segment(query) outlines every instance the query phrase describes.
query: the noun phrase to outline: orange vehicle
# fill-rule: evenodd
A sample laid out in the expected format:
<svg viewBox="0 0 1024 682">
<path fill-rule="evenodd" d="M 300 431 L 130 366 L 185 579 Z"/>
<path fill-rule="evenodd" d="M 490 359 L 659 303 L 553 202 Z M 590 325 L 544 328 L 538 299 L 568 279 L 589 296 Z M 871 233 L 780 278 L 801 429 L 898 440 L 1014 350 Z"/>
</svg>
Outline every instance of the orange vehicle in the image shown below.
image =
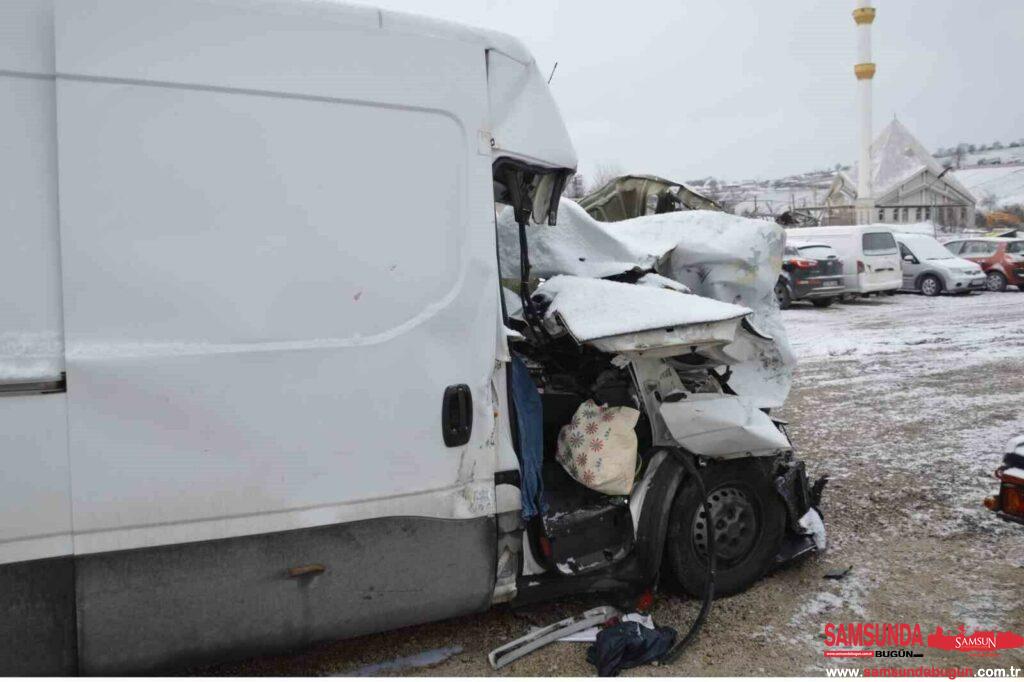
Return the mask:
<svg viewBox="0 0 1024 682">
<path fill-rule="evenodd" d="M 944 244 L 953 254 L 981 265 L 986 275 L 986 288 L 990 291 L 1002 292 L 1010 285 L 1015 286 L 1024 293 L 1024 239 L 984 237 L 956 239 Z"/>
<path fill-rule="evenodd" d="M 1003 465 L 996 470 L 995 477 L 1001 482 L 998 494 L 986 498 L 984 503 L 987 508 L 993 511 L 1004 520 L 1024 524 L 1024 436 L 1018 436 L 1009 441 L 1004 458 Z"/>
</svg>

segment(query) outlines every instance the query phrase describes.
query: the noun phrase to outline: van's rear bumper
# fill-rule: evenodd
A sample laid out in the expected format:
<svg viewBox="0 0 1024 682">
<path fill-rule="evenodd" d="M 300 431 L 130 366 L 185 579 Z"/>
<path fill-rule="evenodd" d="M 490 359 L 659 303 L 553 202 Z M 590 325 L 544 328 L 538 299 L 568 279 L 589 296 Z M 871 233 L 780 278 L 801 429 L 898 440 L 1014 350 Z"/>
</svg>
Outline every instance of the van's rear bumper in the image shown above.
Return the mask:
<svg viewBox="0 0 1024 682">
<path fill-rule="evenodd" d="M 903 287 L 902 272 L 897 272 L 894 277 L 867 282 L 864 275 L 857 275 L 857 285 L 853 293 L 872 293 L 886 291 L 896 291 Z"/>
</svg>

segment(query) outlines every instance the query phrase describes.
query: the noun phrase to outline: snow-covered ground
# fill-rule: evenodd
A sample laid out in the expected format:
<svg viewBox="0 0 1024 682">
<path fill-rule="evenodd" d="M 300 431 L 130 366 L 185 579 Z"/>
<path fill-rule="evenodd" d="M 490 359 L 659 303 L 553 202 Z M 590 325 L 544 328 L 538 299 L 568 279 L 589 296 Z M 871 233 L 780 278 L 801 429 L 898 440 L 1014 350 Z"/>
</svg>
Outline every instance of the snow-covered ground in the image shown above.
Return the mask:
<svg viewBox="0 0 1024 682">
<path fill-rule="evenodd" d="M 826 563 L 855 566 L 849 577 L 802 596 L 789 625 L 799 631 L 818 633 L 825 622 L 919 622 L 924 626 L 1012 629 L 1024 628 L 1024 528 L 1000 521 L 981 506 L 981 500 L 997 489 L 992 474 L 1006 440 L 1024 430 L 1024 293 L 1013 291 L 959 297 L 906 295 L 868 299 L 823 310 L 796 306 L 783 314 L 799 363 L 795 388 L 783 414 L 790 419 L 793 439 L 813 469 L 828 471 L 832 478 L 824 509 L 833 544 Z M 957 656 L 928 653 L 926 663 L 956 664 Z M 820 637 L 804 638 L 800 645 L 822 654 Z M 1004 655 L 1024 660 L 1024 652 Z M 819 669 L 821 664 L 810 663 L 807 672 Z"/>
<path fill-rule="evenodd" d="M 1024 430 L 1024 293 L 1013 291 L 931 299 L 912 294 L 855 301 L 822 309 L 797 304 L 782 314 L 799 362 L 790 398 L 780 415 L 789 420 L 791 436 L 812 477 L 827 472 L 832 476 L 822 506 L 831 545 L 825 554 L 777 571 L 743 594 L 716 601 L 700 638 L 672 667 L 639 667 L 629 675 L 818 675 L 825 666 L 856 667 L 862 664 L 823 658 L 823 628 L 829 622 L 921 623 L 922 631 L 991 628 L 1024 632 L 1024 527 L 998 521 L 980 502 L 997 488 L 990 472 L 999 464 L 1004 441 Z M 253 674 L 326 674 L 365 669 L 388 675 L 396 665 L 439 651 L 461 650 L 414 674 L 449 675 L 491 675 L 486 652 L 536 627 L 580 612 L 608 598 L 594 595 L 521 609 L 495 608 L 484 614 L 328 644 L 291 656 L 259 659 L 206 672 Z M 593 675 L 593 667 L 585 662 L 586 644 L 559 643 L 547 647 L 499 671 L 503 675 Z M 1004 666 L 1024 664 L 1024 650 L 1009 651 L 983 662 L 959 653 L 925 650 L 925 658 L 891 662 L 896 668 L 923 665 Z M 698 611 L 696 602 L 662 595 L 654 612 L 655 622 L 685 631 Z M 838 581 L 823 578 L 827 571 L 851 567 L 849 574 Z"/>
</svg>

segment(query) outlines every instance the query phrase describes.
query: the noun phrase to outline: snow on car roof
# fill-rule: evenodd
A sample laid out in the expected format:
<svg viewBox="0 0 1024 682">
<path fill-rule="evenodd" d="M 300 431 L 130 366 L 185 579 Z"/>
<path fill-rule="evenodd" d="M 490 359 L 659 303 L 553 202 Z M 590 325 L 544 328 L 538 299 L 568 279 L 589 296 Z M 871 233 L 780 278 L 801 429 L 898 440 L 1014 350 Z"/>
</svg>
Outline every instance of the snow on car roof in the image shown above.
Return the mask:
<svg viewBox="0 0 1024 682">
<path fill-rule="evenodd" d="M 999 237 L 985 237 L 963 236 L 948 240 L 947 243 L 955 241 L 976 241 L 1000 243 L 1005 242 L 1017 242 L 1024 241 L 1024 239 L 1019 238 Z"/>
<path fill-rule="evenodd" d="M 582 342 L 617 335 L 677 326 L 722 321 L 742 317 L 753 312 L 748 308 L 705 297 L 667 289 L 578 276 L 560 275 L 544 282 L 536 289 L 535 296 L 550 301 L 546 316 L 556 315 L 569 322 L 573 336 Z"/>
</svg>

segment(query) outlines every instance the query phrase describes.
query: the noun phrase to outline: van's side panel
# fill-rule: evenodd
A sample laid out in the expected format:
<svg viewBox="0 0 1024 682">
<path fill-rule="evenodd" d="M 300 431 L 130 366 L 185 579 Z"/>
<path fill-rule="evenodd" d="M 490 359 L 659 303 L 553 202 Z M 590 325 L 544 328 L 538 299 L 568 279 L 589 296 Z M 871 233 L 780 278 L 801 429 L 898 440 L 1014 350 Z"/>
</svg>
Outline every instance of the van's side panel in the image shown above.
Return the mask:
<svg viewBox="0 0 1024 682">
<path fill-rule="evenodd" d="M 389 33 L 375 26 L 332 25 L 320 4 L 261 4 L 112 0 L 75 0 L 58 4 L 57 44 L 62 224 L 76 550 L 90 553 L 395 515 L 472 518 L 493 512 L 493 503 L 465 490 L 493 475 L 489 378 L 494 365 L 495 301 L 489 151 L 477 148 L 478 131 L 486 121 L 486 79 L 482 49 L 465 43 Z M 479 404 L 470 445 L 445 448 L 440 427 L 444 387 L 469 383 Z"/>
<path fill-rule="evenodd" d="M 375 11 L 323 3 L 119 0 L 57 0 L 56 36 L 62 256 L 68 354 L 68 391 L 81 667 L 86 672 L 152 668 L 185 655 L 295 643 L 424 621 L 485 607 L 494 583 L 494 422 L 490 381 L 495 361 L 496 273 L 489 146 L 479 144 L 488 119 L 484 49 L 467 42 L 389 30 Z M 473 394 L 473 431 L 468 445 L 446 448 L 440 427 L 444 389 L 466 383 Z M 327 572 L 307 583 L 286 577 L 288 568 L 321 563 Z M 377 602 L 359 601 L 380 589 Z"/>
<path fill-rule="evenodd" d="M 273 654 L 321 640 L 355 636 L 487 609 L 493 587 L 495 526 L 492 518 L 449 520 L 417 518 L 385 518 L 286 532 L 78 557 L 77 565 L 81 672 L 92 675 L 177 671 L 198 664 L 224 661 L 245 656 Z M 318 563 L 327 570 L 289 578 L 285 569 Z"/>
<path fill-rule="evenodd" d="M 44 393 L 38 386 L 58 384 L 64 369 L 58 231 L 57 166 L 52 10 L 48 3 L 31 0 L 10 0 L 0 3 L 0 473 L 0 675 L 63 675 L 75 673 L 75 618 L 66 404 L 64 393 Z"/>
</svg>

